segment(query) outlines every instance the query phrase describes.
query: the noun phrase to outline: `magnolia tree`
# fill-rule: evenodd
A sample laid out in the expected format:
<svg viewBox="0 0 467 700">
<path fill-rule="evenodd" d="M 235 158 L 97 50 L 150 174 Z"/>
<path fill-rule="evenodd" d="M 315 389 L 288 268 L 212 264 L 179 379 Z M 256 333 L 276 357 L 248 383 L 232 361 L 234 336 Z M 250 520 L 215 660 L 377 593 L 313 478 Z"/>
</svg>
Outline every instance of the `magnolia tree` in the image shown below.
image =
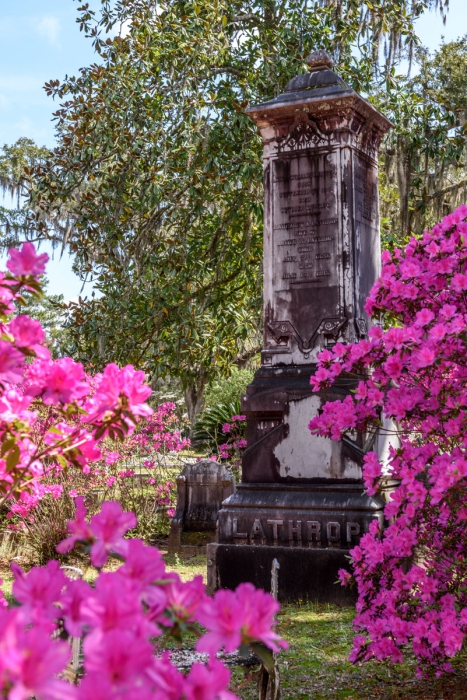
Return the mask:
<svg viewBox="0 0 467 700">
<path fill-rule="evenodd" d="M 372 658 L 402 661 L 404 650 L 411 649 L 419 661 L 419 674 L 434 667 L 438 674 L 451 669 L 450 659 L 460 650 L 467 632 L 467 225 L 467 206 L 462 206 L 419 239 L 412 238 L 404 251 L 384 252 L 382 275 L 373 287 L 365 308 L 376 319 L 385 318 L 387 330 L 376 324 L 370 331 L 368 339 L 352 345 L 337 345 L 320 353 L 318 370 L 311 381 L 315 391 L 329 387 L 338 376 L 351 373 L 360 378 L 356 392 L 342 401 L 326 402 L 320 415 L 310 422 L 311 432 L 338 440 L 346 433 L 370 430 L 391 423 L 398 428 L 385 466 L 373 451 L 364 457 L 363 476 L 367 492 L 374 496 L 388 477 L 398 480 L 384 511 L 389 524 L 383 531 L 375 521 L 351 553 L 353 576 L 341 570 L 342 583 L 356 582 L 359 594 L 355 626 L 361 633 L 355 637 L 351 660 L 361 662 Z"/>
<path fill-rule="evenodd" d="M 2 597 L 0 609 L 0 695 L 11 700 L 64 700 L 70 698 L 80 700 L 229 700 L 236 697 L 228 691 L 229 671 L 215 656 L 222 648 L 230 652 L 242 645 L 256 645 L 256 651 L 268 661 L 268 654 L 286 645 L 273 630 L 273 617 L 279 606 L 269 595 L 245 583 L 235 591 L 219 591 L 212 599 L 206 595 L 201 576 L 184 584 L 176 574 L 167 572 L 159 551 L 137 539 L 126 539 L 125 534 L 137 524 L 135 516 L 113 501 L 104 502 L 101 512 L 88 519 L 83 496 L 76 499 L 76 518 L 69 523 L 70 536 L 56 548 L 63 553 L 80 544 L 89 550 L 91 561 L 98 571 L 94 587 L 81 580 L 69 581 L 56 560 L 26 572 L 13 563 L 13 595 L 19 605 L 9 608 Z M 2 334 L 0 341 L 0 434 L 1 438 L 0 489 L 3 502 L 29 494 L 49 470 L 70 467 L 89 473 L 92 463 L 102 459 L 100 446 L 105 438 L 122 439 L 133 433 L 138 419 L 152 414 L 146 401 L 152 391 L 144 383 L 144 374 L 129 366 L 122 369 L 112 364 L 90 382 L 81 365 L 68 358 L 51 361 L 41 324 L 25 315 L 10 317 L 23 292 L 40 293 L 38 278 L 44 271 L 47 255 L 37 255 L 31 243 L 25 243 L 21 250 L 11 250 L 7 274 L 0 274 L 0 311 Z M 196 663 L 187 676 L 179 673 L 164 650 L 168 636 L 179 640 L 187 630 L 197 634 L 197 649 L 210 655 L 206 665 Z M 65 637 L 83 637 L 84 679 L 70 683 L 61 677 L 70 660 L 71 648 Z M 47 430 L 34 431 L 39 408 L 54 407 Z M 111 555 L 122 563 L 118 569 L 106 572 L 101 571 Z"/>
</svg>

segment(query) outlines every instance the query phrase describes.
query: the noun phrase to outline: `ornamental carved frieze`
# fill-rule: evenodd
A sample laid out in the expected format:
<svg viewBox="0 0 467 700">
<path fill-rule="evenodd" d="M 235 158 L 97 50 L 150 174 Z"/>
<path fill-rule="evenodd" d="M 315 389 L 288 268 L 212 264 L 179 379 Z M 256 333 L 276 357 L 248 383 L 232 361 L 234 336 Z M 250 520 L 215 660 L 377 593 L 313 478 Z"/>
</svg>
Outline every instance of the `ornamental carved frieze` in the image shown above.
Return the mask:
<svg viewBox="0 0 467 700">
<path fill-rule="evenodd" d="M 299 350 L 303 353 L 306 359 L 317 343 L 320 336 L 325 337 L 330 337 L 334 343 L 336 342 L 344 327 L 347 321 L 345 317 L 337 318 L 325 318 L 321 320 L 315 331 L 309 340 L 303 339 L 294 327 L 290 321 L 271 321 L 267 323 L 267 328 L 271 333 L 277 345 L 286 347 L 290 352 L 290 341 L 293 337 L 296 340 Z"/>
<path fill-rule="evenodd" d="M 288 151 L 294 151 L 306 149 L 318 145 L 329 145 L 330 137 L 321 130 L 315 121 L 310 118 L 307 112 L 298 109 L 295 115 L 294 120 L 287 135 L 277 140 L 277 150 L 279 154 Z"/>
</svg>

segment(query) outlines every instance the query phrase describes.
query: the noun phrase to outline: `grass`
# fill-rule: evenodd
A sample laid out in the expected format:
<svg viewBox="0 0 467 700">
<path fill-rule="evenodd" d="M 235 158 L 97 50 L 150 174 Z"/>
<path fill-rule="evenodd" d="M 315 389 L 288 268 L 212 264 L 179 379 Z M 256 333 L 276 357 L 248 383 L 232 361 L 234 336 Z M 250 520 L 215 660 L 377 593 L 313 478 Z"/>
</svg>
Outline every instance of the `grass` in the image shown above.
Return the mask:
<svg viewBox="0 0 467 700">
<path fill-rule="evenodd" d="M 408 662 L 402 665 L 375 662 L 356 667 L 347 661 L 353 636 L 352 622 L 354 614 L 353 608 L 341 608 L 337 606 L 309 604 L 284 605 L 278 617 L 278 631 L 290 644 L 289 649 L 278 656 L 282 690 L 280 700 L 335 700 L 347 698 L 362 700 L 376 699 L 381 700 L 458 700 L 466 698 L 467 666 L 465 657 L 458 660 L 455 675 L 428 681 L 416 679 L 416 662 Z M 238 693 L 241 700 L 256 700 L 255 689 L 251 684 L 245 684 Z M 241 672 L 236 670 L 233 685 L 242 683 Z"/>
<path fill-rule="evenodd" d="M 347 662 L 353 636 L 352 623 L 354 609 L 335 606 L 303 603 L 294 605 L 283 605 L 278 617 L 278 632 L 289 642 L 290 648 L 279 655 L 279 666 L 281 678 L 281 700 L 465 700 L 467 696 L 467 658 L 464 653 L 455 661 L 455 673 L 438 679 L 420 680 L 416 678 L 416 663 L 410 660 L 400 665 L 371 662 L 358 667 Z M 177 571 L 184 581 L 201 574 L 206 581 L 206 559 L 200 556 L 184 559 L 174 556 L 165 556 L 168 568 Z M 254 672 L 235 667 L 232 672 L 232 688 L 241 700 L 257 700 L 258 696 Z M 11 593 L 11 573 L 5 563 L 0 569 L 0 576 L 4 581 L 3 588 L 8 597 Z M 84 571 L 84 577 L 90 581 L 94 576 L 94 570 L 90 567 Z M 187 640 L 187 646 L 194 642 Z"/>
</svg>

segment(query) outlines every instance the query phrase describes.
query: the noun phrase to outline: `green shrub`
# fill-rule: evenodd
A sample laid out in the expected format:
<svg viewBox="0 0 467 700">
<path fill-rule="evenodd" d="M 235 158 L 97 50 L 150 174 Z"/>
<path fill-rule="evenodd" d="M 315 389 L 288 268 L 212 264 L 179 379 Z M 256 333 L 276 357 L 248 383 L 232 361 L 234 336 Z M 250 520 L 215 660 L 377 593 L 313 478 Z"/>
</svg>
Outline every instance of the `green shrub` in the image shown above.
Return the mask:
<svg viewBox="0 0 467 700">
<path fill-rule="evenodd" d="M 240 407 L 240 398 L 245 392 L 247 386 L 252 382 L 254 375 L 254 370 L 244 369 L 239 370 L 234 366 L 231 376 L 222 378 L 215 382 L 206 392 L 205 405 L 205 410 L 209 409 L 216 406 L 227 405 L 238 402 L 238 407 Z"/>
<path fill-rule="evenodd" d="M 239 370 L 234 368 L 231 376 L 220 379 L 209 388 L 206 394 L 205 407 L 193 430 L 193 444 L 198 447 L 203 447 L 213 453 L 217 452 L 219 444 L 225 442 L 225 436 L 222 432 L 223 424 L 230 423 L 232 415 L 241 413 L 241 397 L 253 379 L 254 371 L 245 369 Z"/>
</svg>

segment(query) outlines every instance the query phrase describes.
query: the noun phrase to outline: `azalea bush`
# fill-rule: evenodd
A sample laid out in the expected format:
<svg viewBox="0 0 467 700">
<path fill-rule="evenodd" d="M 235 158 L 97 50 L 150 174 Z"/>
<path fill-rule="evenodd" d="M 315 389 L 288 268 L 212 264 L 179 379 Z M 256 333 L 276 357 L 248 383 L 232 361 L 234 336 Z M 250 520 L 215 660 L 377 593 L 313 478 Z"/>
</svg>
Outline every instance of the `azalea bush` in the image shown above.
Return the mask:
<svg viewBox="0 0 467 700">
<path fill-rule="evenodd" d="M 93 513 L 97 512 L 104 501 L 110 499 L 120 502 L 124 510 L 129 510 L 137 514 L 137 525 L 131 534 L 151 544 L 167 535 L 176 500 L 175 477 L 182 467 L 182 451 L 190 446 L 190 441 L 181 434 L 185 424 L 179 417 L 174 403 L 166 402 L 156 408 L 151 416 L 141 419 L 133 433 L 120 442 L 106 438 L 100 444 L 101 457 L 85 473 L 77 470 L 65 470 L 59 465 L 49 469 L 45 475 L 36 481 L 31 491 L 22 493 L 18 499 L 10 499 L 7 526 L 22 533 L 22 541 L 38 563 L 46 561 L 66 532 L 67 523 L 75 511 L 73 500 L 77 495 L 85 495 L 88 506 Z M 50 411 L 39 410 L 34 426 L 35 439 L 41 439 L 50 426 L 51 420 Z M 92 393 L 93 379 L 88 377 Z M 67 422 L 76 423 L 76 418 Z"/>
<path fill-rule="evenodd" d="M 75 467 L 85 473 L 90 472 L 91 464 L 103 458 L 99 446 L 105 438 L 121 440 L 133 432 L 139 417 L 151 416 L 152 412 L 146 401 L 152 391 L 144 382 L 144 372 L 136 371 L 130 364 L 122 369 L 110 363 L 102 373 L 94 376 L 92 388 L 82 365 L 67 357 L 53 360 L 45 343 L 45 335 L 40 323 L 26 315 L 11 316 L 16 304 L 21 304 L 24 293 L 40 295 L 41 289 L 38 277 L 44 273 L 47 254 L 37 255 L 32 244 L 26 242 L 20 251 L 12 248 L 7 266 L 10 274 L 0 273 L 0 318 L 1 328 L 0 351 L 0 433 L 2 442 L 0 468 L 0 504 L 14 497 L 19 500 L 32 493 L 40 478 L 57 468 Z M 47 414 L 38 430 L 38 414 L 40 409 Z"/>
<path fill-rule="evenodd" d="M 137 525 L 130 535 L 140 537 L 150 543 L 168 535 L 170 519 L 175 512 L 176 500 L 176 477 L 182 468 L 184 460 L 183 452 L 190 447 L 190 440 L 182 434 L 188 425 L 180 418 L 175 402 L 165 402 L 155 408 L 154 413 L 148 418 L 143 419 L 133 434 L 125 439 L 116 449 L 112 444 L 106 445 L 103 454 L 107 477 L 104 500 L 110 498 L 120 502 L 124 510 L 130 510 L 137 515 Z"/>
<path fill-rule="evenodd" d="M 217 448 L 217 458 L 221 461 L 228 461 L 238 478 L 240 474 L 242 455 L 247 446 L 246 433 L 246 416 L 242 414 L 235 414 L 230 417 L 230 420 L 222 425 L 223 442 L 220 443 Z"/>
<path fill-rule="evenodd" d="M 102 450 L 104 462 L 107 467 L 113 466 L 120 471 L 136 470 L 148 473 L 150 478 L 164 478 L 169 467 L 177 468 L 180 464 L 180 453 L 190 447 L 190 440 L 182 434 L 187 431 L 187 422 L 179 417 L 176 404 L 172 402 L 165 402 L 156 407 L 150 416 L 141 420 L 133 433 L 120 444 L 106 440 Z"/>
<path fill-rule="evenodd" d="M 61 555 L 79 545 L 85 548 L 98 572 L 94 587 L 80 579 L 69 580 L 56 560 L 26 572 L 13 563 L 15 605 L 9 608 L 0 594 L 0 695 L 11 700 L 38 698 L 42 700 L 150 700 L 230 700 L 236 697 L 228 691 L 229 671 L 215 656 L 222 647 L 228 651 L 251 644 L 268 665 L 273 652 L 286 645 L 273 630 L 274 616 L 278 606 L 271 596 L 245 583 L 235 591 L 218 591 L 212 600 L 206 595 L 201 576 L 184 584 L 176 574 L 167 571 L 158 549 L 124 536 L 138 525 L 135 515 L 113 500 L 104 502 L 99 512 L 88 518 L 83 495 L 75 497 L 76 514 L 68 524 L 70 535 L 56 547 Z M 103 459 L 104 440 L 121 441 L 134 434 L 138 420 L 154 414 L 146 402 L 152 390 L 144 383 L 144 374 L 129 366 L 108 365 L 102 373 L 89 380 L 82 366 L 69 358 L 51 359 L 41 324 L 24 314 L 12 318 L 15 304 L 21 304 L 23 293 L 41 294 L 38 278 L 44 271 L 47 255 L 38 255 L 31 243 L 25 243 L 20 250 L 11 250 L 7 266 L 10 274 L 0 273 L 0 319 L 3 327 L 0 342 L 0 504 L 15 499 L 17 504 L 46 495 L 60 498 L 54 478 L 72 468 L 92 482 L 94 465 Z M 165 650 L 169 637 L 178 640 L 188 631 L 198 636 L 197 648 L 210 656 L 206 665 L 195 663 L 187 677 L 177 671 Z M 83 638 L 84 665 L 74 677 L 70 670 L 71 646 L 65 638 Z M 111 555 L 122 563 L 117 570 L 102 572 Z"/>
<path fill-rule="evenodd" d="M 55 548 L 66 535 L 69 521 L 74 517 L 75 509 L 74 498 L 79 495 L 84 495 L 89 513 L 96 514 L 106 500 L 116 500 L 127 510 L 134 512 L 137 517 L 137 523 L 127 536 L 139 537 L 147 543 L 154 543 L 167 537 L 171 517 L 175 511 L 176 497 L 176 482 L 166 478 L 157 479 L 140 470 L 118 470 L 112 465 L 105 470 L 101 466 L 93 467 L 86 475 L 74 469 L 69 470 L 55 469 L 39 480 L 26 504 L 22 501 L 13 504 L 7 515 L 6 528 L 18 532 L 20 551 L 29 561 L 40 564 L 56 557 Z"/>
<path fill-rule="evenodd" d="M 205 414 L 194 432 L 194 444 L 202 444 L 212 460 L 223 462 L 228 462 L 236 478 L 240 480 L 242 456 L 247 445 L 246 434 L 246 415 L 231 412 L 235 408 L 232 404 L 229 411 L 226 406 L 220 406 L 218 411 L 214 408 Z"/>
<path fill-rule="evenodd" d="M 405 652 L 412 651 L 419 661 L 419 674 L 432 669 L 439 673 L 451 670 L 450 660 L 462 648 L 467 632 L 467 237 L 467 206 L 462 206 L 418 239 L 412 238 L 404 251 L 384 252 L 381 278 L 375 283 L 365 307 L 376 321 L 385 320 L 387 331 L 380 325 L 373 325 L 368 338 L 352 345 L 337 344 L 319 355 L 319 367 L 311 382 L 317 392 L 331 386 L 336 378 L 349 373 L 360 378 L 356 392 L 342 401 L 328 402 L 310 424 L 311 432 L 335 439 L 378 428 L 392 439 L 387 464 L 383 464 L 376 453 L 370 452 L 364 457 L 363 476 L 367 493 L 374 496 L 388 477 L 398 481 L 384 510 L 389 525 L 382 531 L 376 520 L 351 553 L 353 573 L 341 571 L 342 583 L 356 582 L 358 589 L 356 629 L 352 660 L 385 659 L 401 661 Z"/>
<path fill-rule="evenodd" d="M 14 576 L 13 593 L 20 606 L 0 611 L 0 688 L 2 696 L 14 700 L 25 700 L 34 696 L 47 700 L 70 698 L 78 700 L 188 700 L 235 700 L 236 696 L 227 689 L 231 673 L 215 656 L 222 649 L 228 652 L 243 646 L 251 646 L 259 656 L 266 656 L 286 645 L 273 630 L 273 618 L 279 606 L 271 596 L 247 583 L 239 586 L 236 591 L 218 591 L 213 598 L 207 597 L 201 575 L 184 584 L 177 574 L 167 571 L 159 551 L 137 539 L 124 539 L 125 533 L 135 526 L 135 516 L 122 510 L 117 502 L 105 502 L 100 513 L 87 520 L 83 497 L 76 498 L 77 518 L 70 523 L 70 536 L 59 545 L 58 550 L 64 552 L 79 544 L 89 549 L 92 563 L 99 571 L 94 588 L 82 580 L 68 580 L 56 560 L 25 573 L 16 563 L 12 565 Z M 183 675 L 171 664 L 169 651 L 164 651 L 170 639 L 180 640 L 189 631 L 197 637 L 196 650 L 208 654 L 207 664 L 195 663 L 187 676 Z M 83 638 L 84 678 L 76 685 L 55 677 L 65 671 L 71 657 L 71 647 L 63 637 Z M 100 572 L 111 555 L 122 561 L 118 569 L 104 573 Z"/>
</svg>

